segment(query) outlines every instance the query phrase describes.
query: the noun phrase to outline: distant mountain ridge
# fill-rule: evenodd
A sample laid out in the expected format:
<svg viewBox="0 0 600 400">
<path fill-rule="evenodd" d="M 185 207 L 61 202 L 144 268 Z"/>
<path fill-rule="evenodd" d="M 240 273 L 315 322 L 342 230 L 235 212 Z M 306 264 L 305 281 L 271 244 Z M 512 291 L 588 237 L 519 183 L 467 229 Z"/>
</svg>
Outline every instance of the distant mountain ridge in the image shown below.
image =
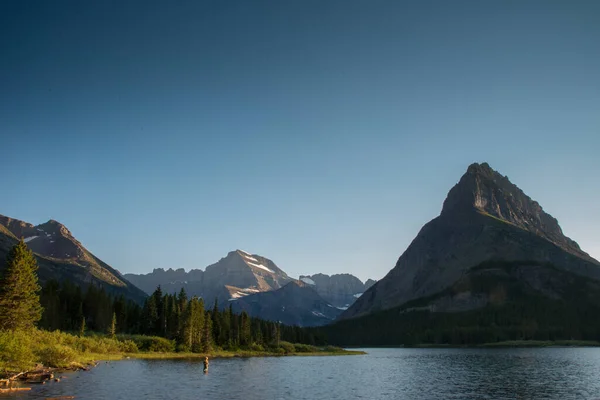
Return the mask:
<svg viewBox="0 0 600 400">
<path fill-rule="evenodd" d="M 246 311 L 249 315 L 272 321 L 280 322 L 287 325 L 308 326 L 321 326 L 332 322 L 342 311 L 323 299 L 310 285 L 298 280 L 293 280 L 277 290 L 257 293 L 251 293 L 231 300 L 232 309 L 237 312 Z"/>
<path fill-rule="evenodd" d="M 154 269 L 152 273 L 144 274 L 126 274 L 125 277 L 150 295 L 160 285 L 164 293 L 177 293 L 183 288 L 189 296 L 198 296 L 204 298 L 206 302 L 211 303 L 217 299 L 221 307 L 232 305 L 237 309 L 248 311 L 250 315 L 271 320 L 279 320 L 304 326 L 311 325 L 322 325 L 330 322 L 346 309 L 367 289 L 376 281 L 370 280 L 363 284 L 359 279 L 349 274 L 302 276 L 299 281 L 290 277 L 271 260 L 263 256 L 238 249 L 230 252 L 224 257 L 204 270 L 196 269 L 186 272 L 182 269 L 172 270 Z"/>
<path fill-rule="evenodd" d="M 314 288 L 319 295 L 325 300 L 339 309 L 347 309 L 352 304 L 369 288 L 376 282 L 370 279 L 363 283 L 356 277 L 350 274 L 335 274 L 330 276 L 325 274 L 320 273 L 312 275 L 301 275 L 299 279 Z"/>
<path fill-rule="evenodd" d="M 229 298 L 238 292 L 243 293 L 239 297 L 250 293 L 276 290 L 293 280 L 273 262 L 268 258 L 255 254 L 251 254 L 243 250 L 236 250 L 230 252 L 217 262 L 206 267 L 204 271 L 197 269 L 186 272 L 182 269 L 172 270 L 155 269 L 152 273 L 142 275 L 134 274 L 126 274 L 124 276 L 147 293 L 152 293 L 159 284 L 166 293 L 174 293 L 184 288 L 189 296 L 199 296 L 210 302 L 217 298 L 221 304 L 226 305 Z"/>
<path fill-rule="evenodd" d="M 399 259 L 395 267 L 381 280 L 364 293 L 340 318 L 348 319 L 398 307 L 411 301 L 434 296 L 453 286 L 471 272 L 472 268 L 492 261 L 509 263 L 513 271 L 533 265 L 549 277 L 555 269 L 541 267 L 550 264 L 556 269 L 598 281 L 600 277 L 600 263 L 581 250 L 577 243 L 564 235 L 556 219 L 544 211 L 541 206 L 505 177 L 495 171 L 486 163 L 469 165 L 467 171 L 450 191 L 444 203 L 440 215 L 425 225 Z M 485 307 L 491 301 L 489 292 L 476 301 L 472 290 L 462 296 L 471 300 L 470 309 Z M 534 282 L 538 291 L 549 293 L 553 291 L 549 282 L 555 281 L 540 278 Z"/>
<path fill-rule="evenodd" d="M 146 298 L 146 294 L 133 285 L 116 270 L 87 250 L 72 234 L 64 225 L 54 220 L 50 220 L 45 223 L 36 225 L 2 215 L 0 215 L 0 269 L 4 268 L 4 262 L 9 251 L 22 237 L 29 248 L 35 253 L 39 267 L 38 274 L 42 283 L 50 279 L 69 280 L 78 285 L 96 284 L 103 287 L 109 292 L 117 295 L 122 294 L 127 298 L 140 303 Z"/>
</svg>

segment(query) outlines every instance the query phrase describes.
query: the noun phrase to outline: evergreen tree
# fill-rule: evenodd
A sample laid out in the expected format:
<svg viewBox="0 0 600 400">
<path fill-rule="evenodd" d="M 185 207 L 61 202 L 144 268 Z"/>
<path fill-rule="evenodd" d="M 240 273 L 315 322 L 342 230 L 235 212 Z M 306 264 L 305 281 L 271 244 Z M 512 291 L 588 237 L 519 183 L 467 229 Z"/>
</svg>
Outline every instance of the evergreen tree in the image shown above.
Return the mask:
<svg viewBox="0 0 600 400">
<path fill-rule="evenodd" d="M 251 344 L 251 322 L 249 317 L 245 310 L 241 313 L 240 324 L 241 324 L 240 331 L 240 345 L 247 346 Z"/>
<path fill-rule="evenodd" d="M 116 313 L 113 312 L 113 315 L 109 333 L 111 334 L 109 335 L 113 338 L 115 337 L 116 333 L 117 320 Z"/>
<path fill-rule="evenodd" d="M 41 318 L 43 309 L 40 304 L 40 298 L 38 293 L 40 289 L 36 272 L 38 268 L 37 263 L 32 252 L 28 248 L 22 238 L 18 244 L 13 247 L 8 254 L 6 266 L 3 277 L 0 281 L 0 330 L 7 330 L 26 329 L 33 328 Z"/>
<path fill-rule="evenodd" d="M 161 336 L 165 336 L 166 331 L 165 304 L 161 287 L 159 284 L 151 297 L 154 298 L 155 304 L 156 304 L 157 316 L 156 320 L 154 322 L 154 328 L 153 330 L 154 334 Z"/>
<path fill-rule="evenodd" d="M 208 353 L 212 350 L 213 346 L 212 329 L 212 320 L 210 312 L 206 311 L 205 315 L 204 334 L 202 335 L 201 350 L 204 353 Z"/>
<path fill-rule="evenodd" d="M 155 296 L 150 296 L 145 301 L 143 310 L 142 315 L 142 324 L 141 331 L 143 334 L 147 334 L 151 335 L 156 333 L 155 329 L 159 318 L 158 313 L 157 305 Z"/>
<path fill-rule="evenodd" d="M 222 337 L 221 324 L 221 317 L 218 308 L 218 300 L 216 297 L 211 315 L 212 323 L 212 335 L 213 343 L 220 345 Z"/>
<path fill-rule="evenodd" d="M 82 317 L 81 319 L 81 323 L 79 333 L 79 337 L 83 337 L 85 333 L 86 327 L 85 317 Z"/>
<path fill-rule="evenodd" d="M 60 291 L 60 283 L 53 279 L 48 281 L 42 289 L 40 296 L 40 302 L 43 306 L 43 310 L 42 317 L 39 324 L 39 326 L 52 331 L 63 328 L 65 316 L 61 310 Z"/>
</svg>

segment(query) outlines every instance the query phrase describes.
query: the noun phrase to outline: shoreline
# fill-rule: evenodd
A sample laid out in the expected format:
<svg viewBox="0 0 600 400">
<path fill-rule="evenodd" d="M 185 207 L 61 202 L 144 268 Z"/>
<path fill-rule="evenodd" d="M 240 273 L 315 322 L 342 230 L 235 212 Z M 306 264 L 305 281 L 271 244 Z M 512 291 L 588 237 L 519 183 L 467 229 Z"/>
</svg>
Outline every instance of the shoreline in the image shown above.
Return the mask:
<svg viewBox="0 0 600 400">
<path fill-rule="evenodd" d="M 265 351 L 261 352 L 241 350 L 237 351 L 219 351 L 208 353 L 155 352 L 119 353 L 88 353 L 86 358 L 90 361 L 81 362 L 73 361 L 70 366 L 60 367 L 42 367 L 10 375 L 0 378 L 0 393 L 21 390 L 25 390 L 32 385 L 43 384 L 47 381 L 54 380 L 59 383 L 60 378 L 54 378 L 58 374 L 69 372 L 89 371 L 104 362 L 121 361 L 129 359 L 152 360 L 203 359 L 207 356 L 211 359 L 240 358 L 265 357 L 283 357 L 314 356 L 312 357 L 363 355 L 368 354 L 363 351 L 341 349 L 332 351 L 324 349 L 320 351 L 282 353 Z M 30 375 L 43 376 L 40 380 L 31 381 Z"/>
<path fill-rule="evenodd" d="M 449 344 L 422 343 L 411 345 L 379 345 L 375 346 L 371 345 L 359 346 L 347 346 L 346 349 L 377 348 L 443 348 L 466 349 L 489 348 L 531 348 L 554 347 L 600 347 L 600 342 L 596 341 L 572 340 L 556 340 L 552 341 L 530 340 L 512 340 L 508 341 L 494 342 L 478 344 L 467 344 L 463 345 Z"/>
<path fill-rule="evenodd" d="M 286 357 L 309 356 L 336 356 L 359 355 L 363 355 L 368 354 L 363 351 L 342 349 L 337 351 L 330 351 L 326 350 L 314 352 L 293 352 L 284 354 L 275 352 L 258 352 L 241 350 L 232 352 L 226 351 L 221 351 L 209 353 L 202 353 L 154 352 L 125 353 L 119 354 L 113 354 L 109 355 L 109 359 L 102 357 L 98 361 L 114 361 L 126 359 L 199 359 L 209 357 L 209 359 L 232 358 L 272 357 Z"/>
</svg>

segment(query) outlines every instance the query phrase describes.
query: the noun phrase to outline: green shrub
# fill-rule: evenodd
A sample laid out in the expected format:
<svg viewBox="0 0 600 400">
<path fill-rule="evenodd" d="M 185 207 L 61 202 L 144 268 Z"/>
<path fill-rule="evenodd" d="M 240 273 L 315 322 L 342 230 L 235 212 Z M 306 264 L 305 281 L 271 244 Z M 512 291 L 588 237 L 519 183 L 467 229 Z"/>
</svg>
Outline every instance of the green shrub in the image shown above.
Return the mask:
<svg viewBox="0 0 600 400">
<path fill-rule="evenodd" d="M 13 332 L 0 332 L 0 370 L 11 371 L 19 371 L 27 369 L 35 364 L 35 356 L 32 350 L 32 344 L 30 332 L 17 331 Z"/>
<path fill-rule="evenodd" d="M 291 353 L 295 352 L 295 345 L 291 343 L 284 341 L 280 341 L 279 346 L 280 348 L 284 350 L 284 352 L 288 354 Z"/>
<path fill-rule="evenodd" d="M 131 340 L 125 340 L 121 342 L 121 351 L 128 353 L 137 353 L 139 349 L 135 342 Z"/>
<path fill-rule="evenodd" d="M 182 344 L 178 344 L 176 348 L 176 351 L 182 353 L 187 353 L 191 352 L 191 349 L 188 345 L 181 343 Z"/>
<path fill-rule="evenodd" d="M 37 359 L 44 365 L 50 367 L 61 367 L 69 365 L 72 362 L 77 359 L 78 355 L 76 351 L 72 348 L 65 345 L 59 344 L 55 344 L 53 345 L 47 346 L 37 349 L 35 353 L 36 353 Z"/>
<path fill-rule="evenodd" d="M 317 352 L 318 350 L 318 348 L 314 346 L 303 344 L 296 343 L 295 345 L 294 343 L 295 351 L 299 353 L 304 353 Z"/>
<path fill-rule="evenodd" d="M 265 348 L 261 345 L 256 343 L 252 343 L 249 347 L 250 350 L 253 351 L 260 352 L 264 352 L 265 350 Z"/>
<path fill-rule="evenodd" d="M 134 342 L 137 346 L 140 351 L 157 352 L 175 352 L 175 342 L 171 340 L 164 338 L 155 336 L 133 335 L 117 335 L 117 339 L 122 341 L 126 340 L 130 340 Z"/>
</svg>

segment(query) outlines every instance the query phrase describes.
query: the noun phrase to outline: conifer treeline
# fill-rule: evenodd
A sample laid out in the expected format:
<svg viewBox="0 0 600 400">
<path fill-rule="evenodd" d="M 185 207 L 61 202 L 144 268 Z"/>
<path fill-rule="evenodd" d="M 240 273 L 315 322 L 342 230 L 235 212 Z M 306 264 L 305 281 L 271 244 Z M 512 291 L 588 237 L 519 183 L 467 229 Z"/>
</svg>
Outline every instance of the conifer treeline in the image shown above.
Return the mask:
<svg viewBox="0 0 600 400">
<path fill-rule="evenodd" d="M 116 333 L 139 334 L 158 336 L 175 341 L 178 351 L 206 352 L 216 348 L 231 350 L 246 348 L 277 347 L 280 340 L 296 343 L 311 344 L 324 344 L 324 340 L 313 331 L 295 326 L 287 326 L 274 322 L 251 317 L 245 312 L 238 314 L 234 313 L 231 306 L 220 311 L 216 299 L 211 309 L 207 308 L 202 298 L 195 297 L 189 298 L 183 288 L 178 294 L 164 294 L 159 286 L 152 295 L 147 298 L 143 307 L 121 296 L 117 297 L 110 296 L 104 289 L 90 284 L 83 292 L 80 287 L 68 282 L 49 281 L 42 289 L 40 300 L 44 310 L 39 326 L 46 329 L 79 332 L 83 329 L 99 332 L 110 332 L 113 328 L 113 316 L 116 322 Z"/>
</svg>

